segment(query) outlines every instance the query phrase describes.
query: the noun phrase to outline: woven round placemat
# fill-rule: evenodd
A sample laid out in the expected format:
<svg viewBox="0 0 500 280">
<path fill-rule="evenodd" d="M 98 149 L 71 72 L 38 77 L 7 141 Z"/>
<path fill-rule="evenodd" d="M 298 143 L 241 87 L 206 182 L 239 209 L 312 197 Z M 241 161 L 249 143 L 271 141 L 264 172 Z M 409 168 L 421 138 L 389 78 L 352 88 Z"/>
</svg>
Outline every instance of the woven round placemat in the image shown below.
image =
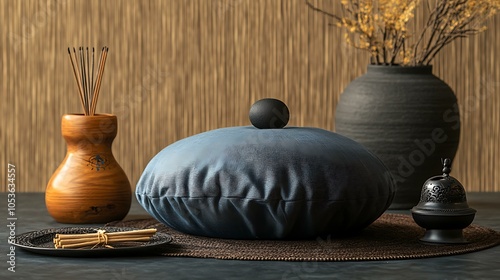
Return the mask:
<svg viewBox="0 0 500 280">
<path fill-rule="evenodd" d="M 167 256 L 246 260 L 299 261 L 355 261 L 378 260 L 407 259 L 454 255 L 472 252 L 492 247 L 500 244 L 500 233 L 478 225 L 472 225 L 464 230 L 464 237 L 471 242 L 467 244 L 449 245 L 423 244 L 418 240 L 424 235 L 424 230 L 415 224 L 411 216 L 406 215 L 386 213 L 358 235 L 345 238 L 336 238 L 326 237 L 313 240 L 243 240 L 221 239 L 196 236 L 181 233 L 165 226 L 154 219 L 148 219 L 110 222 L 106 226 L 121 226 L 141 228 L 148 228 L 153 227 L 172 236 L 174 241 L 166 247 L 162 255 Z"/>
</svg>

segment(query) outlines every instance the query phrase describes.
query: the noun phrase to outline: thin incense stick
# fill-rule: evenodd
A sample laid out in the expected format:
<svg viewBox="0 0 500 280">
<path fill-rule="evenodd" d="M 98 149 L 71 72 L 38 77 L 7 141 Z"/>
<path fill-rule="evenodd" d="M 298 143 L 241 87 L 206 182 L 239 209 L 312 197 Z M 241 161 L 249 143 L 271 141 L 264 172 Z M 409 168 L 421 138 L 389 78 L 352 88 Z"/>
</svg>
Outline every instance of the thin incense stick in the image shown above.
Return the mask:
<svg viewBox="0 0 500 280">
<path fill-rule="evenodd" d="M 95 98 L 97 96 L 97 92 L 99 87 L 99 83 L 101 82 L 100 77 L 101 77 L 102 65 L 103 65 L 104 53 L 105 48 L 104 46 L 101 50 L 100 58 L 98 68 L 97 77 L 94 92 L 94 98 L 92 106 L 92 110 L 94 108 Z"/>
<path fill-rule="evenodd" d="M 82 83 L 84 91 L 84 105 L 87 109 L 87 113 L 88 111 L 88 101 L 86 80 L 85 73 L 85 64 L 83 47 L 81 47 L 79 48 L 81 64 L 82 72 L 81 71 L 82 79 Z"/>
<path fill-rule="evenodd" d="M 89 100 L 92 100 L 92 97 L 90 95 L 90 87 L 92 86 L 90 78 L 90 71 L 89 54 L 89 49 L 90 48 L 86 47 L 86 52 L 87 52 L 86 56 L 87 68 L 86 66 L 87 75 L 86 79 L 87 83 L 87 96 Z"/>
<path fill-rule="evenodd" d="M 83 99 L 83 94 L 82 90 L 81 85 L 79 82 L 78 75 L 75 67 L 76 67 L 72 57 L 70 48 L 68 48 L 68 52 L 72 66 L 74 74 L 78 87 L 79 94 L 82 106 L 85 112 L 84 100 Z"/>
<path fill-rule="evenodd" d="M 92 96 L 91 94 L 91 100 L 92 100 L 91 104 L 93 104 L 94 96 L 94 91 L 95 87 L 94 80 L 94 56 L 95 58 L 94 46 L 92 49 L 92 71 L 91 86 L 92 84 L 91 92 Z"/>
<path fill-rule="evenodd" d="M 100 77 L 102 65 L 103 54 L 104 46 L 101 50 L 97 71 L 97 75 L 96 80 L 94 87 L 93 94 L 93 98 L 91 106 L 91 111 L 94 111 L 94 108 L 96 100 L 95 98 L 97 94 L 96 92 L 97 92 L 98 85 L 100 82 Z"/>
<path fill-rule="evenodd" d="M 100 63 L 101 65 L 99 73 L 97 79 L 96 87 L 95 92 L 92 109 L 92 114 L 95 113 L 97 102 L 99 96 L 100 88 L 101 87 L 103 74 L 106 60 L 107 56 L 108 48 L 106 47 L 104 47 L 102 53 L 102 59 Z"/>
</svg>

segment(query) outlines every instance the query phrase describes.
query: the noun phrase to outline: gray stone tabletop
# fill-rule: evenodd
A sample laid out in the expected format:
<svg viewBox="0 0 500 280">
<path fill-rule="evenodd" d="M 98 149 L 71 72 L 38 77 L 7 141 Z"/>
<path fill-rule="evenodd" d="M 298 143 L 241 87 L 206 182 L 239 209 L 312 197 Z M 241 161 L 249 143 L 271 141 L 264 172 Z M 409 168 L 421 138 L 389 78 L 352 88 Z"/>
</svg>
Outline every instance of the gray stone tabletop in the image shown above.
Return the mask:
<svg viewBox="0 0 500 280">
<path fill-rule="evenodd" d="M 8 244 L 9 228 L 8 212 L 7 193 L 0 193 L 0 215 L 4 224 L 0 237 L 0 246 L 1 264 L 0 279 L 105 279 L 109 280 L 120 279 L 280 279 L 438 279 L 498 279 L 500 275 L 500 246 L 473 253 L 453 256 L 410 260 L 354 262 L 295 262 L 223 260 L 192 258 L 173 258 L 158 256 L 152 256 L 108 258 L 67 258 L 38 255 L 15 248 L 15 272 L 9 271 L 10 245 Z M 72 226 L 55 222 L 49 215 L 45 207 L 44 193 L 17 193 L 15 209 L 15 230 L 17 234 L 41 229 Z M 474 223 L 500 231 L 500 193 L 468 193 L 469 205 L 478 210 Z M 148 218 L 149 216 L 134 199 L 132 207 L 126 219 Z M 410 211 L 396 211 L 400 213 L 410 214 Z"/>
</svg>

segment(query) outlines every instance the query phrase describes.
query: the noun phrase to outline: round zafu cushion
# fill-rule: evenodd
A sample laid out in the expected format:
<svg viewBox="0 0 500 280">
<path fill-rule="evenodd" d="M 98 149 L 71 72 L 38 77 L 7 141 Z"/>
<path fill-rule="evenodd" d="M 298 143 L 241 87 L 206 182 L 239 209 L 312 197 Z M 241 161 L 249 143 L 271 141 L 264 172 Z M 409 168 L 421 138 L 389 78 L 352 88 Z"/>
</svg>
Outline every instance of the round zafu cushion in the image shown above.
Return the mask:
<svg viewBox="0 0 500 280">
<path fill-rule="evenodd" d="M 279 129 L 258 129 L 254 127 L 231 127 L 210 131 L 189 137 L 169 145 L 153 158 L 144 171 L 137 185 L 136 196 L 140 204 L 154 217 L 168 226 L 185 233 L 220 238 L 251 239 L 307 239 L 330 234 L 349 234 L 360 230 L 372 223 L 389 207 L 395 192 L 395 187 L 389 172 L 379 159 L 355 141 L 332 132 L 316 128 L 290 127 Z"/>
</svg>

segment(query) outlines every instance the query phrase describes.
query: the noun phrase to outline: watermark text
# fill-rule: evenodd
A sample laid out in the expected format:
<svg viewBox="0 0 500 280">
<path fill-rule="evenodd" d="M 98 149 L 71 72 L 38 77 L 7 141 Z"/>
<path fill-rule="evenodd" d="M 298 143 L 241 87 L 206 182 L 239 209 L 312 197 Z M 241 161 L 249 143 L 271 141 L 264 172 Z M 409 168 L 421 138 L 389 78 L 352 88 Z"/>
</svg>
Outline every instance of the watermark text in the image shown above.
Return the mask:
<svg viewBox="0 0 500 280">
<path fill-rule="evenodd" d="M 17 219 L 16 214 L 16 167 L 14 164 L 8 163 L 7 174 L 7 187 L 8 191 L 7 196 L 7 211 L 8 213 L 6 226 L 8 230 L 9 234 L 8 235 L 9 251 L 7 255 L 7 262 L 9 265 L 7 269 L 11 272 L 15 272 L 16 264 L 16 253 L 15 251 L 16 247 L 12 244 L 15 243 L 16 229 L 16 223 Z"/>
</svg>

